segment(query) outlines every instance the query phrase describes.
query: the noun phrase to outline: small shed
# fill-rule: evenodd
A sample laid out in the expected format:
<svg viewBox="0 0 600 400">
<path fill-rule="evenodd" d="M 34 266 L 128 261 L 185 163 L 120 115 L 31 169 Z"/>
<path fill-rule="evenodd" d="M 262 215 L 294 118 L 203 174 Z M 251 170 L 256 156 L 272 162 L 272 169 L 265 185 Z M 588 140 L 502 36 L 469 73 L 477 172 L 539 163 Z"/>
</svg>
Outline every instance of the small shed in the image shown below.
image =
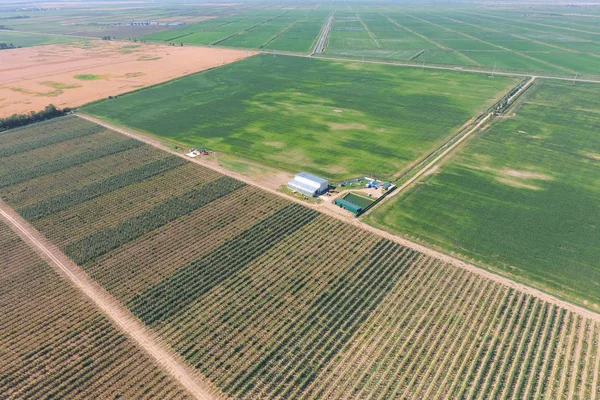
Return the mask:
<svg viewBox="0 0 600 400">
<path fill-rule="evenodd" d="M 361 207 L 342 198 L 339 198 L 334 201 L 334 204 L 351 212 L 355 214 L 358 214 L 363 211 Z"/>
<path fill-rule="evenodd" d="M 391 185 L 390 182 L 383 182 L 383 184 L 381 186 L 383 189 L 388 190 Z"/>
</svg>

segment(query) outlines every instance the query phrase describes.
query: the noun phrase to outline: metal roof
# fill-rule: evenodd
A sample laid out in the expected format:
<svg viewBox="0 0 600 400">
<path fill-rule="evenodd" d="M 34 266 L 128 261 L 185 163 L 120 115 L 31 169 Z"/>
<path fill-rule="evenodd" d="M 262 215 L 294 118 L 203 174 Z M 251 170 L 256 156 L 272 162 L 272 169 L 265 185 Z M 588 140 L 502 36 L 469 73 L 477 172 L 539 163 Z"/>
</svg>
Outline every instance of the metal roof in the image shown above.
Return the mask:
<svg viewBox="0 0 600 400">
<path fill-rule="evenodd" d="M 308 173 L 306 172 L 301 172 L 296 174 L 296 177 L 301 177 L 319 184 L 319 186 L 328 182 L 327 180 Z"/>
</svg>

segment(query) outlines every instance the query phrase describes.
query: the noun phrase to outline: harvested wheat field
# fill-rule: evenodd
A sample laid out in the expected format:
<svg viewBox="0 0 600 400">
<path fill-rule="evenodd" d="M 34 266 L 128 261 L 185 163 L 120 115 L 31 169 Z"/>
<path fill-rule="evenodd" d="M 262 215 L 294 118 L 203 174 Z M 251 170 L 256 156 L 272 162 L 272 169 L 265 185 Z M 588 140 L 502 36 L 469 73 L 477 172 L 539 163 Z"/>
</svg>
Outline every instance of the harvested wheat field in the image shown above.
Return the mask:
<svg viewBox="0 0 600 400">
<path fill-rule="evenodd" d="M 62 108 L 79 106 L 95 100 L 124 93 L 136 89 L 239 60 L 255 53 L 250 52 L 196 47 L 183 47 L 126 42 L 101 41 L 97 41 L 43 46 L 2 51 L 0 55 L 0 117 L 40 110 L 49 104 Z"/>
</svg>

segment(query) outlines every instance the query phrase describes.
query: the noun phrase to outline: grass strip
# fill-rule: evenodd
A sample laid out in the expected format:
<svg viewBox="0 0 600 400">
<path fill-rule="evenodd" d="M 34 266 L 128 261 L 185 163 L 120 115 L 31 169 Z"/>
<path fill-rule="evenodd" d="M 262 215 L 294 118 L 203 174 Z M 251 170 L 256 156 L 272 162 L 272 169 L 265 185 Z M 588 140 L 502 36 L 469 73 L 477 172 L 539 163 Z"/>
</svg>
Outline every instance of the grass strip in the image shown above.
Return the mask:
<svg viewBox="0 0 600 400">
<path fill-rule="evenodd" d="M 228 177 L 222 177 L 199 188 L 162 202 L 146 212 L 131 217 L 116 226 L 103 229 L 65 247 L 64 252 L 78 264 L 83 264 L 115 249 L 122 245 L 189 213 L 246 185 L 241 182 Z"/>
<path fill-rule="evenodd" d="M 315 211 L 296 204 L 290 204 L 257 223 L 237 236 L 229 240 L 206 256 L 182 268 L 156 285 L 142 293 L 134 296 L 128 304 L 131 311 L 147 325 L 167 319 L 234 274 L 244 269 L 247 265 L 270 249 L 287 236 L 295 232 L 310 222 L 320 214 Z"/>
<path fill-rule="evenodd" d="M 29 220 L 35 220 L 66 209 L 132 184 L 137 183 L 178 167 L 186 163 L 181 157 L 169 156 L 164 158 L 121 173 L 91 184 L 80 189 L 64 193 L 19 209 L 18 212 L 25 218 Z"/>
</svg>

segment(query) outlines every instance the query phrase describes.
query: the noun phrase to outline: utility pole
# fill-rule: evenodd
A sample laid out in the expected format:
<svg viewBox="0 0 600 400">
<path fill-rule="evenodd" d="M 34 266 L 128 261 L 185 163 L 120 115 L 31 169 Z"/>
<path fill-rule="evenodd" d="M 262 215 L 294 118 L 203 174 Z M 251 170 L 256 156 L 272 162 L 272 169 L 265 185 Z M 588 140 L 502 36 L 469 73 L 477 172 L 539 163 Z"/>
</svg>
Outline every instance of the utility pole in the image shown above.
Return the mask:
<svg viewBox="0 0 600 400">
<path fill-rule="evenodd" d="M 578 72 L 576 72 L 575 79 L 574 77 L 573 83 L 574 85 L 578 76 Z"/>
<path fill-rule="evenodd" d="M 422 67 L 422 71 L 424 71 L 424 68 L 425 62 L 423 59 Z"/>
<path fill-rule="evenodd" d="M 361 66 L 364 66 L 364 56 L 362 56 L 362 61 Z"/>
<path fill-rule="evenodd" d="M 498 62 L 495 62 L 492 74 L 492 77 L 494 77 L 496 67 L 497 63 Z"/>
</svg>

